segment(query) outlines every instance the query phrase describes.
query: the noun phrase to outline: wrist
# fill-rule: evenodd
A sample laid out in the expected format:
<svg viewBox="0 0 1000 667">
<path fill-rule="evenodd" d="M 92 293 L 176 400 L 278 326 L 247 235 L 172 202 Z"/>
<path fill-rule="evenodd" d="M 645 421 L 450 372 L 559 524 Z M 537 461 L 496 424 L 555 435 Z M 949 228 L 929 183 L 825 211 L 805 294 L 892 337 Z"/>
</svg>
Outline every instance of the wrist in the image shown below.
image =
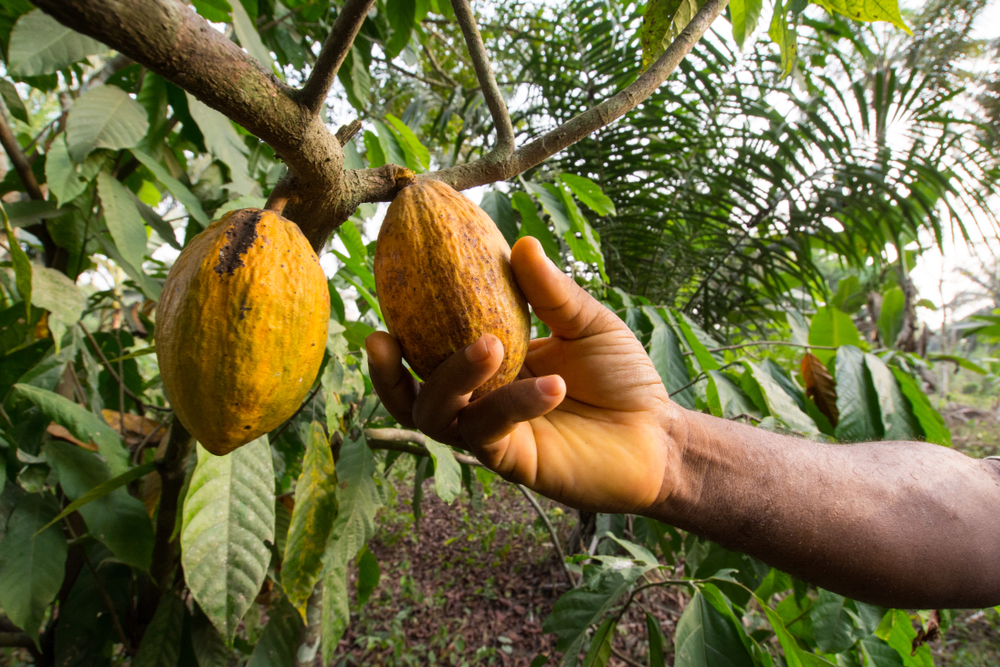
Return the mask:
<svg viewBox="0 0 1000 667">
<path fill-rule="evenodd" d="M 702 495 L 709 469 L 714 457 L 709 455 L 706 445 L 709 438 L 703 422 L 706 415 L 686 409 L 671 401 L 665 408 L 662 415 L 664 436 L 669 453 L 660 497 L 644 514 L 659 521 L 684 528 L 691 526 L 691 519 Z"/>
</svg>

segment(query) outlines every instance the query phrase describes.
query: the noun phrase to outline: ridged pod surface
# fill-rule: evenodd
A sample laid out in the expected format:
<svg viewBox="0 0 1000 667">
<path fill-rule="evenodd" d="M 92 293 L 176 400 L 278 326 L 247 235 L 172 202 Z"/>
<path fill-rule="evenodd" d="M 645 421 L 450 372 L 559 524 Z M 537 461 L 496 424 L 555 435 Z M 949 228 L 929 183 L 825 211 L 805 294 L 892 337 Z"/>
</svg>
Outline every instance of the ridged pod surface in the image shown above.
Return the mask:
<svg viewBox="0 0 1000 667">
<path fill-rule="evenodd" d="M 297 225 L 275 213 L 258 209 L 243 209 L 229 212 L 193 239 L 179 255 L 165 282 L 156 317 L 156 352 L 165 393 L 179 420 L 206 449 L 219 456 L 227 453 L 275 428 L 294 414 L 314 381 L 322 361 L 327 335 L 330 306 L 327 282 L 316 255 Z"/>
<path fill-rule="evenodd" d="M 445 360 L 488 332 L 499 337 L 506 353 L 500 369 L 472 395 L 472 400 L 515 379 L 523 363 L 530 338 L 530 320 L 526 302 L 513 277 L 509 261 L 511 249 L 487 213 L 445 183 L 427 179 L 402 189 L 390 204 L 378 236 L 374 262 L 374 275 L 381 310 L 389 330 L 398 340 L 404 357 L 420 378 L 425 378 Z"/>
</svg>

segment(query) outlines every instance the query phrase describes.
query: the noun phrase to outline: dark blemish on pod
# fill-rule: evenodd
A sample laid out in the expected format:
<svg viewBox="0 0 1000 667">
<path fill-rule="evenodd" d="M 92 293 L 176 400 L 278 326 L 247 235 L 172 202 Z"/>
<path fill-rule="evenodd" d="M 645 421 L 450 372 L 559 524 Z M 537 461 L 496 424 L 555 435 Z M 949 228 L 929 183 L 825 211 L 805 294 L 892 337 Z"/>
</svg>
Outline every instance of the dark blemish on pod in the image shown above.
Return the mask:
<svg viewBox="0 0 1000 667">
<path fill-rule="evenodd" d="M 257 238 L 257 225 L 263 212 L 253 209 L 246 209 L 233 214 L 233 220 L 226 232 L 227 242 L 219 251 L 219 262 L 214 269 L 217 274 L 221 275 L 225 274 L 233 275 L 236 269 L 245 265 L 241 258 L 245 254 L 252 248 L 254 242 Z"/>
</svg>

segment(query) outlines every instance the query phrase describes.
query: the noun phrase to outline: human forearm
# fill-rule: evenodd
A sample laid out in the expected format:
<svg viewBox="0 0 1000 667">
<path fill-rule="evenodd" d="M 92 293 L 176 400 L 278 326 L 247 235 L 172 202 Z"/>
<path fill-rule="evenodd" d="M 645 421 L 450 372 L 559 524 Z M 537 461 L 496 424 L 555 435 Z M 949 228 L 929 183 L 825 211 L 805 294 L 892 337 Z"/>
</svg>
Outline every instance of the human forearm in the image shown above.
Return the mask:
<svg viewBox="0 0 1000 667">
<path fill-rule="evenodd" d="M 805 580 L 857 599 L 897 607 L 979 607 L 1000 604 L 1000 464 L 971 459 L 949 449 L 925 443 L 866 443 L 851 445 L 830 445 L 787 437 L 693 412 L 678 412 L 686 424 L 682 470 L 671 496 L 648 513 L 654 517 L 752 555 Z"/>
</svg>

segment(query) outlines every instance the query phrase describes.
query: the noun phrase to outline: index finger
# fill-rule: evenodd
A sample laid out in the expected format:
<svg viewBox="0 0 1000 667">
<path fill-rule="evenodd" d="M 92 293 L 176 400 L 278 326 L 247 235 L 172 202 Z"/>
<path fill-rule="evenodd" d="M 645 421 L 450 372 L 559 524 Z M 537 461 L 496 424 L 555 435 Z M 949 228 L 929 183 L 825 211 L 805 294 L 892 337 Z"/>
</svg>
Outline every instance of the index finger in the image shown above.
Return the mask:
<svg viewBox="0 0 1000 667">
<path fill-rule="evenodd" d="M 369 358 L 369 372 L 376 393 L 389 413 L 404 427 L 414 428 L 413 406 L 417 392 L 417 381 L 402 363 L 402 353 L 397 340 L 386 332 L 376 331 L 366 338 L 365 343 Z"/>
</svg>

